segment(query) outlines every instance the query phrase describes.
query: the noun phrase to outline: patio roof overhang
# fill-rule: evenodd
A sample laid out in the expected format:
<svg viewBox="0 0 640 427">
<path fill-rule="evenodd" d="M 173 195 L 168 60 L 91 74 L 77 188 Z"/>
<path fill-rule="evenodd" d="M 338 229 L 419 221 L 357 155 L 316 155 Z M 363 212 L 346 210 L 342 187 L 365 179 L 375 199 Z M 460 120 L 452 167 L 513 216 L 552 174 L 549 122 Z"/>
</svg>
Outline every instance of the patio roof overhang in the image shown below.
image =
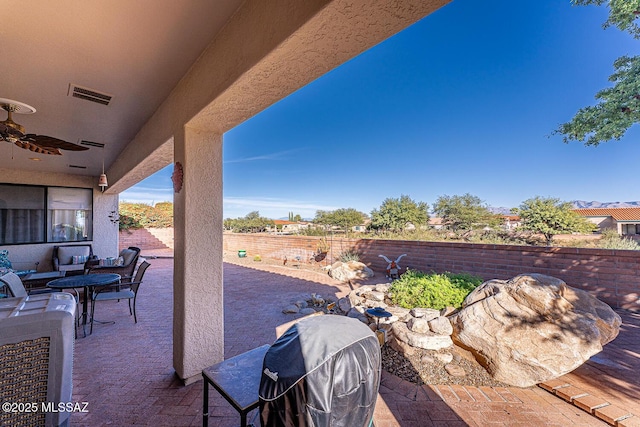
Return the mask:
<svg viewBox="0 0 640 427">
<path fill-rule="evenodd" d="M 9 157 L 9 144 L 0 141 L 2 182 L 33 183 L 67 182 L 72 175 L 85 184 L 94 182 L 94 216 L 107 218 L 122 191 L 177 159 L 184 165 L 184 189 L 174 197 L 176 254 L 174 276 L 174 361 L 177 374 L 185 380 L 198 377 L 201 369 L 222 358 L 223 343 L 222 300 L 222 137 L 223 133 L 332 69 L 401 30 L 449 2 L 445 0 L 359 0 L 348 3 L 336 0 L 266 2 L 258 0 L 177 3 L 173 0 L 133 1 L 124 0 L 40 2 L 37 7 L 19 0 L 11 0 L 2 10 L 9 17 L 0 29 L 5 60 L 0 65 L 4 83 L 0 96 L 27 103 L 37 108 L 37 113 L 13 118 L 30 132 L 53 136 L 77 143 L 83 139 L 105 144 L 104 156 L 110 185 L 104 195 L 96 190 L 103 157 L 102 150 L 92 148 L 84 152 L 65 152 L 63 156 L 49 156 L 38 162 L 29 161 L 30 152 L 15 147 Z M 113 95 L 109 107 L 67 96 L 73 84 Z M 97 239 L 117 241 L 117 227 L 94 234 Z M 87 169 L 70 168 L 79 164 Z"/>
</svg>

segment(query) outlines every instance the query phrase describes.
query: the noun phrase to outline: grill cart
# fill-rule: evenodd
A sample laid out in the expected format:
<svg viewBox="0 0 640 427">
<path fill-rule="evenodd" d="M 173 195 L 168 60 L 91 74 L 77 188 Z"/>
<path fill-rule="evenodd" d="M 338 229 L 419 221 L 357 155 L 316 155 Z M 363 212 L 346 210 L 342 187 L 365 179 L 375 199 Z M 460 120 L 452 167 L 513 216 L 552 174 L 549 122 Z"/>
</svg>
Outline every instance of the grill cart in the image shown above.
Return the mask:
<svg viewBox="0 0 640 427">
<path fill-rule="evenodd" d="M 362 322 L 345 316 L 325 315 L 304 319 L 290 327 L 269 349 L 265 355 L 259 393 L 261 426 L 312 427 L 366 427 L 371 425 L 380 381 L 381 359 L 380 346 L 376 335 Z"/>
</svg>

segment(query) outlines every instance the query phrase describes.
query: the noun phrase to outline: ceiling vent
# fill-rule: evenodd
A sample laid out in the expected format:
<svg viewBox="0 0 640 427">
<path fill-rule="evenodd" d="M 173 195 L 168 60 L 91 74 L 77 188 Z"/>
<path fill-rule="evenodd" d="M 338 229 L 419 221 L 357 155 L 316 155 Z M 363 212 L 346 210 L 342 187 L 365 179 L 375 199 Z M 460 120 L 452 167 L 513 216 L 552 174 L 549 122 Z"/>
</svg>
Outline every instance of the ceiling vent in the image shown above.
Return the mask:
<svg viewBox="0 0 640 427">
<path fill-rule="evenodd" d="M 87 167 L 86 166 L 76 165 L 70 165 L 72 164 L 68 165 L 70 168 L 83 169 L 87 169 Z"/>
<path fill-rule="evenodd" d="M 103 148 L 105 144 L 91 141 L 85 140 L 80 139 L 79 142 L 80 145 L 83 145 L 92 147 Z"/>
<path fill-rule="evenodd" d="M 90 101 L 104 105 L 109 105 L 113 95 L 110 95 L 86 88 L 72 84 L 70 84 L 69 87 L 68 96 L 84 99 Z"/>
</svg>

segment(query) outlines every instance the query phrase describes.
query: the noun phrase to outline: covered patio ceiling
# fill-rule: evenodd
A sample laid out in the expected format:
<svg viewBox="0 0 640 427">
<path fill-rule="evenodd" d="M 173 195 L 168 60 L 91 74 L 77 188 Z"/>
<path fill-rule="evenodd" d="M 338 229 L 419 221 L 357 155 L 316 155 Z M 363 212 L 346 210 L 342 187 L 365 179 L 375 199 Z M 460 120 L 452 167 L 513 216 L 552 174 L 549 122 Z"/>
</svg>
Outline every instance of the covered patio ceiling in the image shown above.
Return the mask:
<svg viewBox="0 0 640 427">
<path fill-rule="evenodd" d="M 13 114 L 13 120 L 26 128 L 26 133 L 50 136 L 77 144 L 84 140 L 104 144 L 104 159 L 107 170 L 158 108 L 220 30 L 244 1 L 240 0 L 119 0 L 97 1 L 61 0 L 53 2 L 44 0 L 7 0 L 2 3 L 3 24 L 0 28 L 2 60 L 0 64 L 0 97 L 18 101 L 36 108 L 35 114 Z M 0 145 L 0 168 L 98 176 L 101 172 L 103 153 L 101 148 L 91 147 L 86 151 L 64 151 L 62 156 L 37 154 L 2 141 Z M 113 97 L 107 105 L 72 96 L 72 86 L 90 90 Z M 7 113 L 0 109 L 0 120 L 6 120 Z M 166 165 L 166 161 L 151 167 L 158 170 Z"/>
</svg>

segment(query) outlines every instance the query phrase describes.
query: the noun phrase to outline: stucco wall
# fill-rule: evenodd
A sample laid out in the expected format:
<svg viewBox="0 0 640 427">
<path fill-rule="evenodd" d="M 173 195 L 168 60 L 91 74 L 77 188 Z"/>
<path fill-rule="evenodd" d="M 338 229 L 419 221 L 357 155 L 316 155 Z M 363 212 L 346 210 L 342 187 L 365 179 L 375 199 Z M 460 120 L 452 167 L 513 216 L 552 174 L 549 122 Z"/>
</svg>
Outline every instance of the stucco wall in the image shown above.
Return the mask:
<svg viewBox="0 0 640 427">
<path fill-rule="evenodd" d="M 478 275 L 486 279 L 507 279 L 522 273 L 538 273 L 550 275 L 564 280 L 568 285 L 585 290 L 614 307 L 640 311 L 640 251 L 591 249 L 558 247 L 537 247 L 506 245 L 493 245 L 439 242 L 330 238 L 326 240 L 332 247 L 324 264 L 338 257 L 340 253 L 348 249 L 356 250 L 360 255 L 361 260 L 375 271 L 382 274 L 388 264 L 377 255 L 382 254 L 393 260 L 403 253 L 408 254 L 400 262 L 400 266 L 425 271 L 445 272 L 466 272 Z M 319 238 L 299 236 L 279 236 L 224 233 L 223 243 L 225 251 L 236 252 L 241 249 L 246 250 L 249 257 L 259 254 L 263 257 L 281 259 L 288 254 L 288 258 L 314 252 L 318 245 Z M 309 261 L 308 257 L 302 257 L 302 261 Z"/>
</svg>

